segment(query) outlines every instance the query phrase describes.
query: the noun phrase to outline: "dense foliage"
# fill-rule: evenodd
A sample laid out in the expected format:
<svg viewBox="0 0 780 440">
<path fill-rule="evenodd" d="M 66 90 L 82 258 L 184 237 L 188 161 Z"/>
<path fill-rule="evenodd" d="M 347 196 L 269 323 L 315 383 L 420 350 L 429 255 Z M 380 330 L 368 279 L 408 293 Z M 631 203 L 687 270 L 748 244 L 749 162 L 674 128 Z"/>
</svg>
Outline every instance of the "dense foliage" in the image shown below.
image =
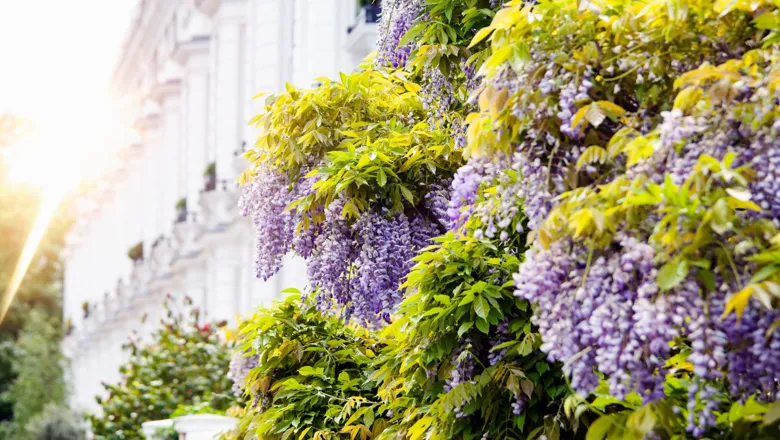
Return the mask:
<svg viewBox="0 0 780 440">
<path fill-rule="evenodd" d="M 381 410 L 381 402 L 376 402 L 376 390 L 369 378 L 372 372 L 372 361 L 382 347 L 381 343 L 366 330 L 355 326 L 347 326 L 340 317 L 320 314 L 311 300 L 301 300 L 299 295 L 291 294 L 286 301 L 268 309 L 261 309 L 253 317 L 242 324 L 240 331 L 246 341 L 239 351 L 241 359 L 253 359 L 254 368 L 247 369 L 242 362 L 235 361 L 231 366 L 231 376 L 240 384 L 251 401 L 238 429 L 243 432 L 250 431 L 262 438 L 306 438 L 329 439 L 341 438 L 342 434 L 374 437 L 383 430 L 388 422 Z"/>
<path fill-rule="evenodd" d="M 69 409 L 51 402 L 37 415 L 27 424 L 24 435 L 16 438 L 28 438 L 31 440 L 81 440 L 85 438 L 85 433 L 82 427 L 81 421 L 74 416 Z"/>
<path fill-rule="evenodd" d="M 389 311 L 401 299 L 396 286 L 409 268 L 408 260 L 433 237 L 444 231 L 440 197 L 427 197 L 431 188 L 443 189 L 452 170 L 459 162 L 460 155 L 453 151 L 452 139 L 444 132 L 426 122 L 418 86 L 408 81 L 402 72 L 385 73 L 367 66 L 365 70 L 342 77 L 337 83 L 324 79 L 321 86 L 313 90 L 298 90 L 288 86 L 286 91 L 266 98 L 266 112 L 257 118 L 257 125 L 264 128 L 256 147 L 246 154 L 254 165 L 243 177 L 252 181 L 245 185 L 241 203 L 244 213 L 252 216 L 257 229 L 257 275 L 266 280 L 279 269 L 283 255 L 292 250 L 308 260 L 308 275 L 320 309 L 327 310 L 335 303 L 345 308 L 345 315 L 369 324 L 389 319 Z"/>
<path fill-rule="evenodd" d="M 777 292 L 776 275 L 751 256 L 769 249 L 777 227 L 775 120 L 777 101 L 771 77 L 774 49 L 760 49 L 764 25 L 753 22 L 753 8 L 740 4 L 697 2 L 678 8 L 630 1 L 580 6 L 576 2 L 550 1 L 532 6 L 512 1 L 474 41 L 490 36 L 493 53 L 484 65 L 486 80 L 480 96 L 480 111 L 471 117 L 467 155 L 511 154 L 523 176 L 524 210 L 534 230 L 534 245 L 515 277 L 518 295 L 536 304 L 534 323 L 539 325 L 548 359 L 561 361 L 574 389 L 583 396 L 594 391 L 603 378 L 611 395 L 621 400 L 636 392 L 659 419 L 664 406 L 688 418 L 684 426 L 657 426 L 656 435 L 710 436 L 730 430 L 734 421 L 718 415 L 753 395 L 759 401 L 775 401 L 778 389 L 780 342 L 771 327 L 779 319 L 770 299 Z M 736 294 L 752 279 L 764 298 L 748 302 L 749 293 Z M 680 402 L 669 389 L 671 379 L 688 393 L 687 402 Z M 685 369 L 670 368 L 671 359 L 687 360 Z M 745 313 L 741 319 L 728 313 L 734 309 Z M 644 431 L 656 428 L 649 422 Z"/>
<path fill-rule="evenodd" d="M 297 315 L 344 326 L 365 325 L 384 348 L 362 365 L 370 374 L 364 382 L 370 421 L 383 420 L 382 431 L 352 430 L 355 421 L 331 420 L 327 435 L 356 438 L 576 438 L 587 434 L 587 439 L 777 438 L 780 419 L 780 310 L 780 122 L 780 12 L 773 2 L 594 0 L 489 1 L 467 0 L 385 0 L 375 63 L 334 83 L 324 79 L 316 90 L 289 89 L 267 99 L 266 112 L 256 120 L 265 129 L 248 157 L 254 164 L 245 176 L 244 212 L 253 216 L 258 233 L 258 274 L 266 279 L 278 269 L 282 256 L 291 249 L 309 260 L 309 289 L 321 314 L 308 309 Z M 248 414 L 265 422 L 263 433 L 314 436 L 306 427 L 329 409 L 287 405 L 286 420 L 302 420 L 295 430 L 271 417 L 284 403 L 249 406 Z M 238 385 L 252 391 L 264 382 L 250 372 Z M 283 308 L 260 311 L 254 321 L 278 317 Z M 260 357 L 249 371 L 267 370 L 272 364 Z M 309 358 L 295 367 L 315 369 L 316 358 Z M 254 333 L 246 338 L 245 350 L 262 339 Z M 260 425 L 245 416 L 245 426 L 254 431 Z"/>
<path fill-rule="evenodd" d="M 47 405 L 64 405 L 66 398 L 66 387 L 64 376 L 66 361 L 60 350 L 61 329 L 56 326 L 56 322 L 50 321 L 44 312 L 33 309 L 16 345 L 16 355 L 12 361 L 13 369 L 16 374 L 16 379 L 10 386 L 6 394 L 13 403 L 15 434 L 15 438 L 27 438 L 24 434 L 27 424 L 43 411 Z"/>
<path fill-rule="evenodd" d="M 148 342 L 132 340 L 125 345 L 131 359 L 119 368 L 123 380 L 117 384 L 104 384 L 106 396 L 96 398 L 103 413 L 89 416 L 95 438 L 103 440 L 141 438 L 140 428 L 143 422 L 169 418 L 180 405 L 192 405 L 206 402 L 214 409 L 224 411 L 237 402 L 231 391 L 231 383 L 225 375 L 230 361 L 232 347 L 221 340 L 218 328 L 212 323 L 202 322 L 198 310 L 191 307 L 188 299 L 183 306 L 166 302 L 167 313 Z"/>
<path fill-rule="evenodd" d="M 389 439 L 406 432 L 410 437 L 432 439 L 520 438 L 534 431 L 554 436 L 563 426 L 573 438 L 577 427 L 555 415 L 569 392 L 559 368 L 546 362 L 538 349 L 542 339 L 529 322 L 532 312 L 529 302 L 513 296 L 512 277 L 520 261 L 498 242 L 470 237 L 456 238 L 451 234 L 435 239 L 438 243 L 416 257 L 417 264 L 406 279 L 407 297 L 398 309 L 394 323 L 383 331 L 394 341 L 382 354 L 375 378 L 381 382 L 379 394 L 396 416 L 392 427 L 387 429 Z"/>
</svg>

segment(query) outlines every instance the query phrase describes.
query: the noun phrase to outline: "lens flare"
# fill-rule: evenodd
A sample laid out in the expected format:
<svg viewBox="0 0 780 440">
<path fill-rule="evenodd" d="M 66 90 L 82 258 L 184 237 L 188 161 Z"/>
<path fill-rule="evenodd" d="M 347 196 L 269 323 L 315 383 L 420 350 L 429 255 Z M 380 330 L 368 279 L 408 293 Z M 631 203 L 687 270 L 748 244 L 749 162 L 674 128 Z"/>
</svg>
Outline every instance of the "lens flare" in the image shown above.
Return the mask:
<svg viewBox="0 0 780 440">
<path fill-rule="evenodd" d="M 41 191 L 41 200 L 39 211 L 4 296 L 0 301 L 0 323 L 2 323 L 19 288 L 53 217 L 62 201 L 84 181 L 99 181 L 117 160 L 116 153 L 122 145 L 128 145 L 135 134 L 121 118 L 121 108 L 108 100 L 82 101 L 82 112 L 76 112 L 76 118 L 62 117 L 67 111 L 55 112 L 47 117 L 45 113 L 33 119 L 37 130 L 7 149 L 4 153 L 9 164 L 9 177 L 11 181 L 37 188 Z M 84 121 L 89 121 L 89 126 L 84 125 Z"/>
<path fill-rule="evenodd" d="M 26 242 L 18 262 L 12 275 L 10 282 L 0 305 L 0 323 L 2 323 L 13 299 L 17 293 L 23 279 L 41 241 L 45 235 L 48 226 L 58 207 L 68 191 L 67 186 L 63 185 L 60 186 L 52 185 L 43 193 L 39 210 L 35 222 Z"/>
</svg>

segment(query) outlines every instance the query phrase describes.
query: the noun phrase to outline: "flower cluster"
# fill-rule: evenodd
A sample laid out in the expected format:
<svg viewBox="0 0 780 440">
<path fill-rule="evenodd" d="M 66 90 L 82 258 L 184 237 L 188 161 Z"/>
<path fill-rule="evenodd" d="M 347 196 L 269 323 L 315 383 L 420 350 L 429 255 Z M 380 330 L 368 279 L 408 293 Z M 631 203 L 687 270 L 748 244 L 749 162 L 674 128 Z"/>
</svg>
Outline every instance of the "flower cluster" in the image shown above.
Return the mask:
<svg viewBox="0 0 780 440">
<path fill-rule="evenodd" d="M 425 119 L 422 98 L 416 94 L 421 87 L 406 80 L 404 74 L 380 72 L 369 68 L 336 82 L 326 83 L 313 90 L 290 90 L 271 97 L 265 113 L 257 121 L 267 127 L 255 148 L 246 154 L 254 165 L 246 174 L 240 205 L 243 214 L 252 217 L 257 233 L 256 271 L 258 277 L 267 280 L 279 270 L 285 253 L 294 252 L 307 260 L 309 291 L 322 311 L 330 311 L 334 306 L 345 310 L 343 317 L 370 326 L 388 322 L 402 295 L 398 288 L 411 265 L 410 260 L 418 250 L 428 246 L 430 239 L 445 232 L 444 222 L 452 172 L 460 163 L 460 155 L 452 150 L 452 139 L 439 129 L 420 121 Z M 294 110 L 296 117 L 291 120 L 288 113 Z"/>
<path fill-rule="evenodd" d="M 395 68 L 404 67 L 412 50 L 412 43 L 399 47 L 400 40 L 409 30 L 421 11 L 422 0 L 383 0 L 381 18 L 377 27 L 377 40 L 378 54 L 376 64 L 382 66 L 391 66 Z"/>
<path fill-rule="evenodd" d="M 774 324 L 780 316 L 776 310 L 777 272 L 768 267 L 770 243 L 780 221 L 778 190 L 778 54 L 776 48 L 758 49 L 765 25 L 751 23 L 756 14 L 777 15 L 772 5 L 748 7 L 708 1 L 682 10 L 656 8 L 630 0 L 604 4 L 600 2 L 507 2 L 489 27 L 475 35 L 475 43 L 489 39 L 493 51 L 480 72 L 486 76 L 478 97 L 479 112 L 469 117 L 467 154 L 472 157 L 454 178 L 452 213 L 481 218 L 485 226 L 466 231 L 476 236 L 497 231 L 489 226 L 499 206 L 522 206 L 533 243 L 514 278 L 517 295 L 535 304 L 534 324 L 538 325 L 548 359 L 561 362 L 574 390 L 583 395 L 594 394 L 603 382 L 611 397 L 630 401 L 637 393 L 645 403 L 669 398 L 669 375 L 685 376 L 689 398 L 680 410 L 688 414 L 687 433 L 700 438 L 724 422 L 716 416 L 724 409 L 723 387 L 734 400 L 776 401 L 780 372 L 764 360 L 780 358 Z M 473 171 L 488 161 L 519 174 L 516 184 L 503 186 Z M 513 229 L 497 228 L 511 240 Z M 481 204 L 493 209 L 479 211 Z"/>
<path fill-rule="evenodd" d="M 234 395 L 238 397 L 242 396 L 245 392 L 246 380 L 250 371 L 258 365 L 258 360 L 256 356 L 253 356 L 241 351 L 238 351 L 234 353 L 229 365 L 227 376 L 233 383 L 232 390 Z"/>
</svg>

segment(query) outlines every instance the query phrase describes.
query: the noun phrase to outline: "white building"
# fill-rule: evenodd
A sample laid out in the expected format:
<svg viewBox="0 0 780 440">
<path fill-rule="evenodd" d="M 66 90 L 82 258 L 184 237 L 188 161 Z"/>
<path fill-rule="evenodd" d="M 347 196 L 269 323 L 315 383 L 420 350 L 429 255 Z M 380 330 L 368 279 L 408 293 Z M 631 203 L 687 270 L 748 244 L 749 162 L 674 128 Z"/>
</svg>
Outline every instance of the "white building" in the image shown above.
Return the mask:
<svg viewBox="0 0 780 440">
<path fill-rule="evenodd" d="M 64 316 L 74 325 L 64 344 L 72 369 L 73 406 L 87 410 L 96 410 L 94 396 L 102 394 L 101 382 L 116 382 L 119 378 L 118 367 L 126 358 L 120 347 L 134 329 L 143 337 L 158 322 L 164 295 L 189 295 L 209 318 L 235 320 L 235 316 L 249 314 L 259 305 L 278 297 L 283 287 L 304 287 L 306 275 L 302 262 L 290 259 L 278 275 L 265 283 L 253 276 L 254 234 L 250 220 L 238 216 L 236 176 L 247 166 L 240 154 L 245 145 L 253 145 L 256 132 L 246 123 L 261 110 L 261 103 L 250 99 L 256 93 L 282 90 L 286 81 L 298 86 L 310 86 L 314 78 L 351 70 L 373 50 L 376 32 L 371 9 L 360 9 L 358 0 L 140 0 L 113 77 L 113 88 L 128 102 L 127 123 L 137 129 L 137 140 L 121 150 L 117 166 L 85 203 L 68 243 L 65 273 Z M 128 249 L 142 242 L 143 258 L 134 263 L 128 256 Z M 186 211 L 175 209 L 180 200 L 186 200 Z M 214 172 L 206 178 L 203 174 L 212 163 Z"/>
</svg>

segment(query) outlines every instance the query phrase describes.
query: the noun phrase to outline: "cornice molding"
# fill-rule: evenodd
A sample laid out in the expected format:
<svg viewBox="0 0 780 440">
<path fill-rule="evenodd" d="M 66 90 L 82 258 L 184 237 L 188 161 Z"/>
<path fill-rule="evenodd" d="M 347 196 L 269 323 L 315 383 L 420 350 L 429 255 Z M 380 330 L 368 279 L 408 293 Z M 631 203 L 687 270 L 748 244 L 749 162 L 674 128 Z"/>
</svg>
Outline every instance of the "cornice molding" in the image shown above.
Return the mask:
<svg viewBox="0 0 780 440">
<path fill-rule="evenodd" d="M 114 70 L 112 83 L 121 89 L 123 84 L 128 80 L 128 75 L 135 71 L 135 67 L 143 62 L 144 51 L 157 46 L 156 41 L 162 37 L 165 24 L 181 0 L 154 0 L 146 1 L 147 5 L 142 9 L 127 34 L 123 43 L 121 56 Z"/>
<path fill-rule="evenodd" d="M 132 127 L 142 132 L 157 128 L 159 125 L 159 116 L 156 114 L 150 114 L 145 116 L 139 117 L 134 123 Z"/>
<path fill-rule="evenodd" d="M 170 79 L 164 82 L 156 84 L 151 90 L 149 94 L 149 98 L 156 102 L 161 104 L 168 97 L 179 95 L 181 90 L 181 80 L 177 79 Z"/>
<path fill-rule="evenodd" d="M 173 59 L 182 66 L 185 66 L 192 57 L 199 55 L 208 54 L 210 46 L 210 37 L 205 35 L 201 36 L 196 36 L 189 40 L 188 41 L 178 42 L 173 53 Z"/>
</svg>

